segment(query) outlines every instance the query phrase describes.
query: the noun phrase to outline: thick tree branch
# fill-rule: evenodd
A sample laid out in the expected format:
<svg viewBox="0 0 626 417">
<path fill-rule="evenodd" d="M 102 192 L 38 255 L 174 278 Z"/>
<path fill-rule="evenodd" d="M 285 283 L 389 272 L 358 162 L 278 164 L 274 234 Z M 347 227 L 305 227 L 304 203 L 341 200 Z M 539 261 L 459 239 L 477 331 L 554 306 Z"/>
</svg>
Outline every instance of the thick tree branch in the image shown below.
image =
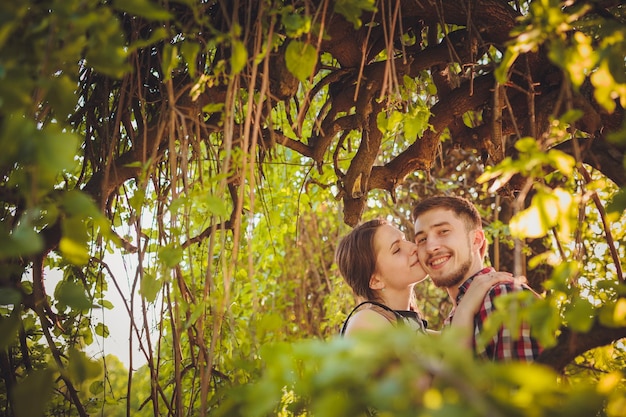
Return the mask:
<svg viewBox="0 0 626 417">
<path fill-rule="evenodd" d="M 561 332 L 558 338 L 557 345 L 551 348 L 545 349 L 537 360 L 538 363 L 542 363 L 548 365 L 557 371 L 561 371 L 578 356 L 583 353 L 594 348 L 607 345 L 626 337 L 626 327 L 610 328 L 602 325 L 596 322 L 588 333 L 577 333 L 566 327 L 561 328 Z"/>
<path fill-rule="evenodd" d="M 440 137 L 447 127 L 458 117 L 462 116 L 466 112 L 481 107 L 491 96 L 490 90 L 493 85 L 493 78 L 489 75 L 478 78 L 474 82 L 474 94 L 470 96 L 469 91 L 471 87 L 469 82 L 464 83 L 461 87 L 451 92 L 445 101 L 440 101 L 431 109 L 432 115 L 428 123 L 433 126 L 404 151 L 386 165 L 387 170 L 395 173 L 395 178 L 386 184 L 391 185 L 403 179 L 408 174 L 418 169 L 429 169 L 436 156 Z"/>
</svg>

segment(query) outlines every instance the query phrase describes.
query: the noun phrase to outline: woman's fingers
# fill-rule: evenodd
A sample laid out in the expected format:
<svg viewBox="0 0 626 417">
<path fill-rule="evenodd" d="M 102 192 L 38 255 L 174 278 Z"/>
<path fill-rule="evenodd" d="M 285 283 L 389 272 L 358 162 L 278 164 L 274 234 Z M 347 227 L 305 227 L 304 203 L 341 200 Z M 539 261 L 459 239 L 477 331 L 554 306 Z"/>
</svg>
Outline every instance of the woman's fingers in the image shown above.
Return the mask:
<svg viewBox="0 0 626 417">
<path fill-rule="evenodd" d="M 515 279 L 514 279 L 517 284 L 528 284 L 528 281 L 526 277 L 522 275 L 515 277 Z"/>
<path fill-rule="evenodd" d="M 516 285 L 528 285 L 528 281 L 526 277 L 522 275 L 514 277 L 512 273 L 500 271 L 493 271 L 486 274 L 477 277 L 477 281 L 481 283 L 481 285 L 488 286 L 492 286 L 499 283 L 510 282 Z M 481 277 L 485 277 L 482 280 Z"/>
</svg>

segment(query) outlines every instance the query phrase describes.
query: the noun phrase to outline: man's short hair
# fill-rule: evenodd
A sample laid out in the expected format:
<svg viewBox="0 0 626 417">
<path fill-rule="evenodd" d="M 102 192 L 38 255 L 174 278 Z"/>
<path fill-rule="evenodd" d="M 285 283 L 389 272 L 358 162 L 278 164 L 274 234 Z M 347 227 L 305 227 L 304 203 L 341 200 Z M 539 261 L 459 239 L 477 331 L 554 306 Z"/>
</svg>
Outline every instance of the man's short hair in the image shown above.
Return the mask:
<svg viewBox="0 0 626 417">
<path fill-rule="evenodd" d="M 482 219 L 476 207 L 468 200 L 462 197 L 450 196 L 433 196 L 421 200 L 416 204 L 414 206 L 412 212 L 412 221 L 415 222 L 419 216 L 433 209 L 447 209 L 453 211 L 457 216 L 463 220 L 468 230 L 482 229 Z"/>
</svg>

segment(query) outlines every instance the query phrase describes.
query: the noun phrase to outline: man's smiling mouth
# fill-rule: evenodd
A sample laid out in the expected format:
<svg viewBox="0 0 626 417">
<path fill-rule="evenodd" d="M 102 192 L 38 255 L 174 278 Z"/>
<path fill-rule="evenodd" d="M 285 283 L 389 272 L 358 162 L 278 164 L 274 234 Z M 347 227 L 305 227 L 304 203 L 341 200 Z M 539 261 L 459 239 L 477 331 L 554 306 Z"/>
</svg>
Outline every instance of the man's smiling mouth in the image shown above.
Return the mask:
<svg viewBox="0 0 626 417">
<path fill-rule="evenodd" d="M 433 268 L 434 267 L 438 266 L 446 262 L 450 257 L 451 256 L 447 256 L 443 257 L 440 257 L 430 262 L 430 264 Z"/>
</svg>

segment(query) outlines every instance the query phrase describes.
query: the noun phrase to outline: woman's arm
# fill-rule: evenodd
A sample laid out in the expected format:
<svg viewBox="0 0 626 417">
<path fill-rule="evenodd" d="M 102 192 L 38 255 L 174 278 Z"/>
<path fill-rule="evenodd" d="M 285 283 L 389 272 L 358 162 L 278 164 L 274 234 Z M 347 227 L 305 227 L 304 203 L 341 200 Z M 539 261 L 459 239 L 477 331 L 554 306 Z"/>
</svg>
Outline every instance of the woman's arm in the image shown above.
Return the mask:
<svg viewBox="0 0 626 417">
<path fill-rule="evenodd" d="M 488 292 L 494 285 L 505 282 L 526 283 L 526 278 L 522 276 L 515 278 L 510 273 L 504 272 L 492 272 L 477 276 L 471 284 L 461 301 L 456 307 L 453 319 L 451 325 L 458 328 L 458 327 L 466 329 L 470 332 L 467 342 L 469 347 L 472 342 L 474 323 L 474 317 L 480 309 Z"/>
</svg>

